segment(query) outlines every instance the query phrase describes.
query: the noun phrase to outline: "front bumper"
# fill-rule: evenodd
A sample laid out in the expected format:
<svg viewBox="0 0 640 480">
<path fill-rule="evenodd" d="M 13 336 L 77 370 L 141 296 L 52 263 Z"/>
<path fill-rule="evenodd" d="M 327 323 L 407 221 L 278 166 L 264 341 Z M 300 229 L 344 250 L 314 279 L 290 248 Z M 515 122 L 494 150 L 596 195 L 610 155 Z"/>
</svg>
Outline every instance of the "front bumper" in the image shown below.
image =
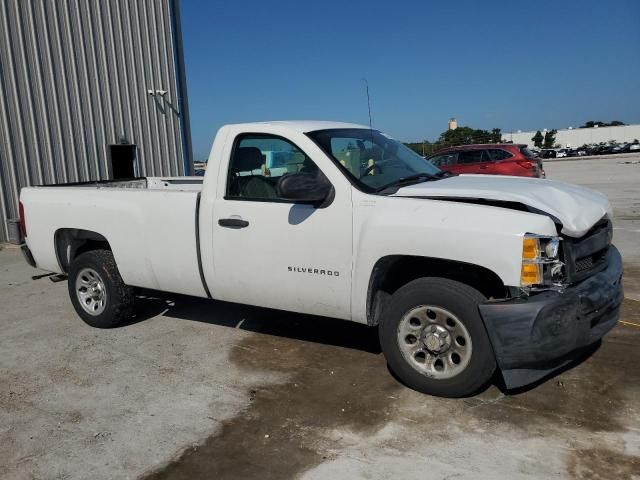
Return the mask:
<svg viewBox="0 0 640 480">
<path fill-rule="evenodd" d="M 622 281 L 623 268 L 621 255 L 615 247 L 611 246 L 608 253 L 608 268 L 598 273 L 576 285 L 568 288 L 562 292 L 548 291 L 525 297 L 501 301 L 494 301 L 483 304 L 479 308 L 492 344 L 498 365 L 502 371 L 506 386 L 510 388 L 516 388 L 533 382 L 577 359 L 585 348 L 600 340 L 617 322 L 624 295 Z"/>
</svg>

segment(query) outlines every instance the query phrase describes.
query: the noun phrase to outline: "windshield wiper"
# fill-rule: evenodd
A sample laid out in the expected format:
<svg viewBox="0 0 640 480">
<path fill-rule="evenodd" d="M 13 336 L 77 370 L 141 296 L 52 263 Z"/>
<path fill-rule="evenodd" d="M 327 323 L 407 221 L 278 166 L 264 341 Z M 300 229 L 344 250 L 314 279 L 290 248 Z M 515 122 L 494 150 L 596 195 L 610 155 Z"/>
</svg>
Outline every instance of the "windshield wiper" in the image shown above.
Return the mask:
<svg viewBox="0 0 640 480">
<path fill-rule="evenodd" d="M 388 184 L 383 186 L 376 190 L 376 193 L 386 193 L 385 191 L 394 187 L 396 187 L 394 191 L 388 193 L 395 193 L 400 186 L 413 183 L 419 183 L 427 181 L 432 180 L 440 179 L 443 172 L 439 172 L 435 174 L 434 174 L 424 172 L 402 177 Z"/>
</svg>

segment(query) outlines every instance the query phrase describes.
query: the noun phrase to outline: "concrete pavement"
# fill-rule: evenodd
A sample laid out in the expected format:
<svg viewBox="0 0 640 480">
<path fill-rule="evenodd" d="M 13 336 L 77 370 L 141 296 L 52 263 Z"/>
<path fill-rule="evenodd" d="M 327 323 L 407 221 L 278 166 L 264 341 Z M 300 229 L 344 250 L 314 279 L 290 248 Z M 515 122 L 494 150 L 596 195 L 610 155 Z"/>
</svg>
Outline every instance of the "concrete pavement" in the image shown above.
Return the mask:
<svg viewBox="0 0 640 480">
<path fill-rule="evenodd" d="M 623 156 L 612 155 L 601 158 L 566 162 L 546 161 L 544 165 L 548 178 L 573 183 L 597 190 L 607 195 L 613 207 L 614 241 L 622 253 L 626 270 L 625 289 L 628 297 L 640 300 L 640 154 L 631 155 L 627 154 Z"/>
</svg>

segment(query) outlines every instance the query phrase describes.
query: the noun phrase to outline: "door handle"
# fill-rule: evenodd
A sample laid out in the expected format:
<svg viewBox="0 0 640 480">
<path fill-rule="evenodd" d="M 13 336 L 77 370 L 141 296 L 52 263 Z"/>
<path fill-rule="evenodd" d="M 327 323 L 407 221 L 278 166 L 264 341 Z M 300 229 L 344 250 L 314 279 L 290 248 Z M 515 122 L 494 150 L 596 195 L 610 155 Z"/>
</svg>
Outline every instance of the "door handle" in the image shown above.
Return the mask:
<svg viewBox="0 0 640 480">
<path fill-rule="evenodd" d="M 249 222 L 240 218 L 225 218 L 218 220 L 218 224 L 223 227 L 232 228 L 236 229 L 245 228 L 249 226 Z"/>
<path fill-rule="evenodd" d="M 486 169 L 489 167 L 485 165 L 483 166 L 478 167 L 481 169 Z"/>
</svg>

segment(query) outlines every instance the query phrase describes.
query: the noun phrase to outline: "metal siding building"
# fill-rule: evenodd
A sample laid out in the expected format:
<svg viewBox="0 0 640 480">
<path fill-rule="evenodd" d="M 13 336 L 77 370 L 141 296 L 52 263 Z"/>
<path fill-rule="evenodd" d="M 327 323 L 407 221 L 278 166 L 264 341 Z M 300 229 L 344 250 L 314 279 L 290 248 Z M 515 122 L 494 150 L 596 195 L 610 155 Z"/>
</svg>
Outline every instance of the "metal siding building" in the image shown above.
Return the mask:
<svg viewBox="0 0 640 480">
<path fill-rule="evenodd" d="M 7 219 L 18 216 L 18 197 L 21 186 L 110 179 L 114 177 L 114 144 L 128 144 L 133 172 L 139 176 L 173 176 L 191 173 L 191 150 L 179 13 L 177 0 L 0 0 L 0 243 L 8 238 Z"/>
</svg>

